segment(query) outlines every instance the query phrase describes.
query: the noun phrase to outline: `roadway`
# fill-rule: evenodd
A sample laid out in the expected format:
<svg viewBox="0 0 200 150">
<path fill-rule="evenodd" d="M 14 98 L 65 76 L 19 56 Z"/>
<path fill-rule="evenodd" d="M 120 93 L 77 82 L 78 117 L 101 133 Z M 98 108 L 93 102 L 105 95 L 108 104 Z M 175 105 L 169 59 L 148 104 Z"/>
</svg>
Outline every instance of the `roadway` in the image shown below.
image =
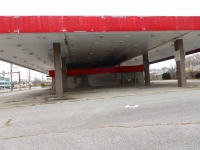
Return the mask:
<svg viewBox="0 0 200 150">
<path fill-rule="evenodd" d="M 199 86 L 184 88 L 178 88 L 170 86 L 166 86 L 166 82 L 160 82 L 157 86 L 153 86 L 149 88 L 143 87 L 133 87 L 134 94 L 130 94 L 130 86 L 124 87 L 117 87 L 97 89 L 87 89 L 68 91 L 66 95 L 77 93 L 83 93 L 79 96 L 87 95 L 88 99 L 82 99 L 78 96 L 73 99 L 68 98 L 60 100 L 55 99 L 49 103 L 41 101 L 37 103 L 32 99 L 34 105 L 25 105 L 8 107 L 7 104 L 0 109 L 0 149 L 9 150 L 32 150 L 36 149 L 51 150 L 78 149 L 76 150 L 107 149 L 113 149 L 117 150 L 126 149 L 139 149 L 160 150 L 179 149 L 198 150 L 200 146 L 200 118 L 199 120 L 200 109 Z M 35 90 L 24 93 L 21 98 L 35 97 L 36 98 L 40 97 L 42 99 L 48 95 L 55 95 L 50 90 L 41 88 L 40 90 Z M 121 90 L 121 95 L 110 95 L 115 90 L 119 94 Z M 14 95 L 6 98 L 9 101 L 13 101 Z M 21 93 L 14 96 L 20 98 Z M 99 92 L 103 92 L 101 98 Z M 140 90 L 140 94 L 135 92 Z M 3 101 L 5 103 L 6 96 Z M 95 98 L 95 93 L 98 96 Z"/>
</svg>

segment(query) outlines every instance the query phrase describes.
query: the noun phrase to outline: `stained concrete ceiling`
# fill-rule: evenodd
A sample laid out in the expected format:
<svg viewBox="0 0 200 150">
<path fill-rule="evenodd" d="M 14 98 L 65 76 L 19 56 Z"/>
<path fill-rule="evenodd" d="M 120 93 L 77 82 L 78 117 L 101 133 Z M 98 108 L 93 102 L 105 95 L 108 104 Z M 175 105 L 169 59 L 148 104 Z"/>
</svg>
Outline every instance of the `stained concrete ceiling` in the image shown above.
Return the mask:
<svg viewBox="0 0 200 150">
<path fill-rule="evenodd" d="M 118 65 L 127 66 L 139 65 L 142 64 L 142 54 L 148 51 L 150 62 L 164 58 L 174 55 L 174 48 L 173 44 L 175 39 L 183 39 L 184 43 L 184 50 L 187 52 L 195 49 L 200 48 L 200 31 L 167 31 L 163 32 L 96 32 L 92 33 L 84 32 L 77 32 L 69 33 L 65 32 L 61 33 L 52 33 L 12 34 L 0 34 L 0 59 L 9 62 L 35 70 L 45 73 L 49 73 L 47 72 L 54 69 L 53 60 L 53 43 L 57 42 L 61 43 L 62 56 L 66 57 L 67 63 L 67 68 L 82 68 L 97 67 L 114 66 Z"/>
</svg>

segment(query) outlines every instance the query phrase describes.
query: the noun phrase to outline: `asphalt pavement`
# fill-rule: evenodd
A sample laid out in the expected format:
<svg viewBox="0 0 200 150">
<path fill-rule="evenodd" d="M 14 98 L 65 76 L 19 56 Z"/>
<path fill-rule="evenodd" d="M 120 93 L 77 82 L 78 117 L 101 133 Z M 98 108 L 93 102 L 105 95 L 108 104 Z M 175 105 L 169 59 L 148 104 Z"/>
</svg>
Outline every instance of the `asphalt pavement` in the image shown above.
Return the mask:
<svg viewBox="0 0 200 150">
<path fill-rule="evenodd" d="M 0 109 L 0 149 L 5 150 L 86 150 L 172 150 L 200 150 L 200 94 L 200 88 L 195 88 L 183 89 L 160 92 L 161 85 L 157 88 L 153 88 L 154 93 L 146 92 L 147 88 L 141 89 L 143 93 L 133 95 L 129 94 L 118 96 L 99 98 L 99 97 L 91 99 L 77 100 L 78 99 L 66 100 L 59 100 L 54 103 L 41 103 L 37 105 L 19 107 L 5 108 Z M 29 91 L 36 94 L 40 90 Z M 123 93 L 124 86 L 120 89 Z M 45 93 L 48 89 L 42 89 Z M 91 95 L 88 91 L 88 97 Z M 12 100 L 12 96 L 8 98 Z"/>
</svg>

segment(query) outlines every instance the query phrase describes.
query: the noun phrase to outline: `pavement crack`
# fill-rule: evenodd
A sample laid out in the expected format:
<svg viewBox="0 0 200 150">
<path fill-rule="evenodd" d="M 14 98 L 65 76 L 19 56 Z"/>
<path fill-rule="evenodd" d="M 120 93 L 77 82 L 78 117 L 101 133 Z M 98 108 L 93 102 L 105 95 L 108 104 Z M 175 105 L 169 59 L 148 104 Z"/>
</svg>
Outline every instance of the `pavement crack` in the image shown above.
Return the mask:
<svg viewBox="0 0 200 150">
<path fill-rule="evenodd" d="M 178 125 L 176 126 L 181 125 L 196 125 L 200 124 L 200 122 L 184 122 L 186 123 L 181 123 L 167 124 L 157 124 L 145 125 L 131 126 L 116 125 L 103 126 L 97 127 L 93 127 L 90 129 L 95 129 L 110 128 L 139 128 L 146 127 L 161 126 L 169 126 Z"/>
<path fill-rule="evenodd" d="M 41 133 L 43 134 L 39 134 L 29 135 L 24 135 L 13 137 L 4 138 L 4 140 L 15 139 L 17 138 L 30 137 L 42 135 L 49 134 L 47 133 Z"/>
<path fill-rule="evenodd" d="M 129 126 L 122 126 L 114 125 L 110 125 L 108 126 L 104 126 L 96 127 L 92 127 L 92 129 L 105 128 L 132 128 Z"/>
<path fill-rule="evenodd" d="M 1 127 L 0 128 L 1 129 L 6 127 L 8 126 L 3 126 Z"/>
<path fill-rule="evenodd" d="M 52 134 L 54 133 L 45 133 L 47 132 L 43 133 L 36 134 L 28 135 L 23 135 L 12 137 L 7 137 L 3 139 L 5 140 L 13 139 L 22 138 L 33 137 L 43 135 Z M 61 131 L 59 132 L 54 132 L 57 133 L 65 133 L 69 131 Z"/>
<path fill-rule="evenodd" d="M 10 126 L 10 121 L 11 123 L 12 119 L 8 119 L 8 121 L 6 121 L 5 125 L 8 126 Z"/>
<path fill-rule="evenodd" d="M 200 122 L 184 122 L 184 123 L 164 124 L 159 124 L 143 125 L 132 126 L 116 125 L 112 125 L 104 126 L 94 127 L 88 128 L 91 129 L 98 129 L 113 128 L 139 128 L 146 127 L 161 126 L 166 126 L 181 125 L 196 125 L 200 124 Z M 5 137 L 4 140 L 8 140 L 12 139 L 21 138 L 33 137 L 43 135 L 58 133 L 66 133 L 70 131 L 58 131 L 60 132 L 45 133 L 47 132 L 43 133 L 35 134 L 27 135 L 23 135 L 12 137 Z M 86 129 L 88 130 L 89 129 L 87 128 L 83 128 Z M 4 127 L 6 127 L 5 125 Z"/>
</svg>

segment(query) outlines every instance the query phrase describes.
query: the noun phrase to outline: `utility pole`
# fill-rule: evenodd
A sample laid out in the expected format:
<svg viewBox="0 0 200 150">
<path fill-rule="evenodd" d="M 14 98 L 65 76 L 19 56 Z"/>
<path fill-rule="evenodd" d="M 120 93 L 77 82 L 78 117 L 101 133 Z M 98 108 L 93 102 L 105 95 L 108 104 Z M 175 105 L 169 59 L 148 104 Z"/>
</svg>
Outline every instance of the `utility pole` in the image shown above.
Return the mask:
<svg viewBox="0 0 200 150">
<path fill-rule="evenodd" d="M 19 77 L 18 81 L 19 79 L 19 89 L 21 92 L 21 80 L 20 75 L 20 71 L 16 72 L 11 72 L 14 73 L 18 73 Z"/>
<path fill-rule="evenodd" d="M 31 89 L 31 82 L 30 84 L 31 80 L 30 69 L 29 70 L 29 80 L 28 78 L 29 82 L 29 89 Z"/>
<path fill-rule="evenodd" d="M 4 87 L 5 90 L 5 77 L 3 77 Z"/>
<path fill-rule="evenodd" d="M 19 86 L 19 90 L 21 91 L 21 80 L 20 75 L 20 71 L 16 72 L 11 72 L 14 73 L 18 73 Z"/>
<path fill-rule="evenodd" d="M 21 80 L 20 75 L 20 71 L 18 72 L 19 74 L 19 89 L 21 92 Z"/>
<path fill-rule="evenodd" d="M 10 70 L 11 80 L 11 93 L 13 90 L 13 85 L 12 72 L 12 62 L 10 65 L 11 72 Z"/>
</svg>

